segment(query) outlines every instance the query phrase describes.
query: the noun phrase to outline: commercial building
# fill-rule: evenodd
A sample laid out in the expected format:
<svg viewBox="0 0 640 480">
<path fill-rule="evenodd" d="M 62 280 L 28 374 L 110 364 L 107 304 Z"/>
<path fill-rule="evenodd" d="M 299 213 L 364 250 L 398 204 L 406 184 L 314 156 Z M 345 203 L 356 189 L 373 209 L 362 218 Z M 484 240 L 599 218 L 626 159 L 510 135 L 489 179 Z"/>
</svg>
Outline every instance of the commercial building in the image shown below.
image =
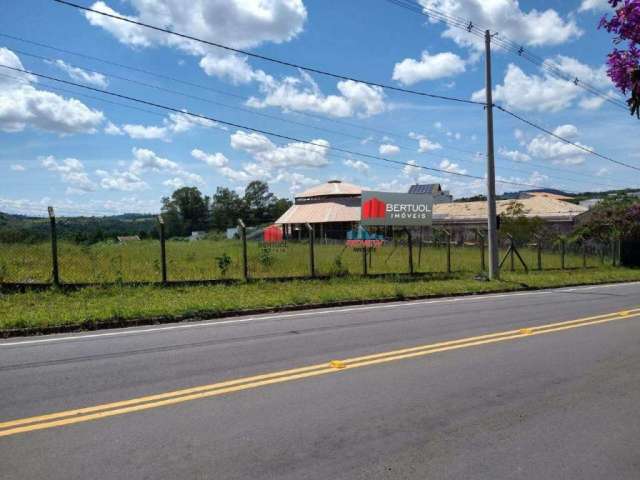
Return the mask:
<svg viewBox="0 0 640 480">
<path fill-rule="evenodd" d="M 339 180 L 333 180 L 326 183 L 316 186 L 296 195 L 294 205 L 275 222 L 282 227 L 286 238 L 303 238 L 307 236 L 307 223 L 313 227 L 317 238 L 330 238 L 343 240 L 347 238 L 347 232 L 357 229 L 361 219 L 361 205 L 362 188 Z M 413 185 L 408 192 L 434 195 L 433 228 L 448 228 L 456 240 L 463 241 L 472 237 L 478 229 L 486 229 L 487 217 L 487 206 L 485 201 L 452 203 L 450 194 L 442 189 L 440 185 Z M 497 214 L 504 214 L 511 204 L 516 201 L 522 205 L 523 213 L 526 217 L 538 217 L 545 221 L 551 228 L 563 233 L 569 232 L 574 228 L 577 217 L 586 212 L 587 208 L 558 199 L 551 195 L 534 195 L 517 200 L 502 200 L 497 202 Z"/>
</svg>

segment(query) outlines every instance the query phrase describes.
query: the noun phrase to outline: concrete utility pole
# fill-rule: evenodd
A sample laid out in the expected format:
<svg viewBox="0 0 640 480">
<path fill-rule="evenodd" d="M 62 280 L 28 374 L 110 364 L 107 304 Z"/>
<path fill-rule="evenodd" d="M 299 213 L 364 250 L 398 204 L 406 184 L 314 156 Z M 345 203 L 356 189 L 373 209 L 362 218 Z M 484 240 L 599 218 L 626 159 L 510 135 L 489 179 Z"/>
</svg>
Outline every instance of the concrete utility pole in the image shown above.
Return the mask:
<svg viewBox="0 0 640 480">
<path fill-rule="evenodd" d="M 499 279 L 500 274 L 499 269 L 497 226 L 496 194 L 495 189 L 495 169 L 494 146 L 493 115 L 492 86 L 491 61 L 491 32 L 487 29 L 485 33 L 486 62 L 486 101 L 487 123 L 487 194 L 488 228 L 489 270 L 489 276 L 490 280 Z"/>
</svg>

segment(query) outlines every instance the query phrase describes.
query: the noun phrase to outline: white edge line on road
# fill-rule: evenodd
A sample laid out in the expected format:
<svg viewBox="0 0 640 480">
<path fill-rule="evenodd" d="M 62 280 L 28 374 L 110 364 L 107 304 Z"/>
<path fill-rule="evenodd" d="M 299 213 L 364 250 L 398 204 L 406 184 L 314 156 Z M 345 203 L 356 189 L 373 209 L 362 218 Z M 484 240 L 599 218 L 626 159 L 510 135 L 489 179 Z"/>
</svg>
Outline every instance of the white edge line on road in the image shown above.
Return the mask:
<svg viewBox="0 0 640 480">
<path fill-rule="evenodd" d="M 40 344 L 67 341 L 73 341 L 125 335 L 132 335 L 177 330 L 208 327 L 270 320 L 344 313 L 378 309 L 399 308 L 407 308 L 432 304 L 459 302 L 473 300 L 487 300 L 520 296 L 544 295 L 602 288 L 609 288 L 640 284 L 640 282 L 627 282 L 584 287 L 562 288 L 522 292 L 512 292 L 496 294 L 473 295 L 427 300 L 420 300 L 377 304 L 338 308 L 311 310 L 300 312 L 247 317 L 225 320 L 218 320 L 168 325 L 146 328 L 126 328 L 116 331 L 92 334 L 79 333 L 73 336 L 51 337 L 40 339 L 5 342 L 0 342 L 0 348 L 5 347 Z"/>
</svg>

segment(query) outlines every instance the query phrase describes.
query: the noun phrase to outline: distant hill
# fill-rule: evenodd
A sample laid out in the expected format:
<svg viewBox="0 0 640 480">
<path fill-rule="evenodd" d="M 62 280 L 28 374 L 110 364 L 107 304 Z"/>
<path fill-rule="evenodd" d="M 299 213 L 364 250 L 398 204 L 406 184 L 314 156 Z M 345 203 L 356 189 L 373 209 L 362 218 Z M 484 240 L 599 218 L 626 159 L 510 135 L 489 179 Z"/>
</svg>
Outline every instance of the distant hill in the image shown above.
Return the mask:
<svg viewBox="0 0 640 480">
<path fill-rule="evenodd" d="M 58 238 L 89 243 L 110 239 L 114 239 L 118 236 L 137 235 L 144 237 L 157 235 L 157 223 L 154 215 L 147 214 L 125 214 L 120 215 L 101 217 L 57 217 Z M 48 239 L 50 234 L 48 218 L 34 217 L 0 212 L 0 242 L 36 242 Z"/>
</svg>

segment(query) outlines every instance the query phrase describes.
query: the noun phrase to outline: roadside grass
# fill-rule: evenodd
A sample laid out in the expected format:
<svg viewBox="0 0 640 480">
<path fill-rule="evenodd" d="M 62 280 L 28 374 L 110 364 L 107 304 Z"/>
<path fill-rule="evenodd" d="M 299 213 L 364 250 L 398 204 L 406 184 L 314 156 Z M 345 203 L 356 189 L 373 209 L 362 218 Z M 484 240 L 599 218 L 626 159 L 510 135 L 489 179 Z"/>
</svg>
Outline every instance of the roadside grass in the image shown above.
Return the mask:
<svg viewBox="0 0 640 480">
<path fill-rule="evenodd" d="M 519 290 L 526 289 L 640 280 L 640 270 L 605 267 L 601 268 L 534 272 L 529 274 L 504 272 L 501 282 L 476 281 L 473 273 L 457 273 L 445 279 L 427 279 L 342 277 L 325 280 L 292 281 L 283 283 L 259 282 L 244 284 L 167 288 L 144 286 L 93 287 L 72 291 L 51 290 L 4 294 L 0 295 L 0 332 L 15 329 L 43 329 L 61 326 L 76 326 L 80 328 L 96 328 L 101 322 L 154 321 L 213 317 L 246 310 L 273 309 L 304 305 L 320 305 L 338 302 L 354 302 L 384 299 L 406 299 L 423 297 Z"/>
<path fill-rule="evenodd" d="M 86 246 L 64 241 L 59 243 L 59 270 L 62 283 L 111 283 L 160 281 L 161 275 L 159 240 L 145 240 L 123 244 L 104 242 Z M 210 280 L 224 278 L 242 278 L 241 243 L 237 240 L 205 240 L 194 242 L 171 240 L 166 243 L 169 280 Z M 0 249 L 0 282 L 34 283 L 51 281 L 51 253 L 49 243 L 35 244 L 3 244 Z M 258 242 L 248 242 L 249 276 L 256 278 L 296 276 L 309 275 L 309 248 L 306 242 L 289 242 L 285 248 L 264 249 Z M 362 253 L 346 248 L 344 244 L 325 244 L 318 242 L 315 249 L 316 272 L 321 275 L 362 274 Z M 407 273 L 409 263 L 407 246 L 389 242 L 371 254 L 369 273 Z M 446 247 L 425 246 L 422 250 L 414 246 L 414 267 L 416 272 L 446 272 Z M 451 249 L 451 265 L 454 272 L 476 273 L 480 271 L 480 249 L 475 246 L 456 246 Z M 560 268 L 559 252 L 545 251 L 543 255 L 543 269 Z M 520 252 L 531 269 L 537 267 L 537 255 L 534 249 L 522 248 Z M 582 255 L 576 252 L 569 252 L 566 257 L 566 267 L 582 267 Z M 232 262 L 224 275 L 219 269 L 216 258 L 227 254 Z M 588 255 L 587 266 L 601 266 L 602 259 L 594 255 Z M 517 260 L 516 269 L 523 270 Z"/>
</svg>

